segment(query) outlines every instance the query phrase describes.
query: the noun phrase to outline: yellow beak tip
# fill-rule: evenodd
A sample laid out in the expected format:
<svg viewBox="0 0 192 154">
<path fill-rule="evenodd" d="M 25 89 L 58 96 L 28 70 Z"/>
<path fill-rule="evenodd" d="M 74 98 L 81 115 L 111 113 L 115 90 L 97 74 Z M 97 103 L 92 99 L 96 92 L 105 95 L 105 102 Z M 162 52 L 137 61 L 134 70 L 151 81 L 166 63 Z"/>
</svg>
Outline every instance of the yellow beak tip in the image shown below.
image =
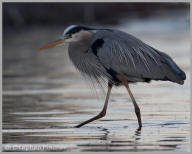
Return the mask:
<svg viewBox="0 0 192 154">
<path fill-rule="evenodd" d="M 52 43 L 40 48 L 40 50 L 43 50 L 54 47 L 60 44 L 64 43 L 64 40 L 60 40 L 58 41 L 57 41 L 53 43 Z"/>
<path fill-rule="evenodd" d="M 45 47 L 41 47 L 41 48 L 38 49 L 40 50 L 45 50 L 46 48 Z"/>
</svg>

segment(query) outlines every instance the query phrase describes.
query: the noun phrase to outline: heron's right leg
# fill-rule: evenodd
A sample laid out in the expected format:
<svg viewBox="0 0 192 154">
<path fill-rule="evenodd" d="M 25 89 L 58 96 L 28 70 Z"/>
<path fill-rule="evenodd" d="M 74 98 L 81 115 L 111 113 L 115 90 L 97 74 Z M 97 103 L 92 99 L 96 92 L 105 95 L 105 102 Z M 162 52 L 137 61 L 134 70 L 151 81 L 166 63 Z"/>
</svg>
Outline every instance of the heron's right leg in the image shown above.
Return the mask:
<svg viewBox="0 0 192 154">
<path fill-rule="evenodd" d="M 129 86 L 128 82 L 126 78 L 123 77 L 120 79 L 123 84 L 126 88 L 130 96 L 134 106 L 135 110 L 135 111 L 139 125 L 139 130 L 140 130 L 142 126 L 141 117 L 140 109 L 136 102 L 134 97 L 129 87 Z"/>
<path fill-rule="evenodd" d="M 104 106 L 101 112 L 96 116 L 80 124 L 75 127 L 78 128 L 84 125 L 93 121 L 101 118 L 105 116 L 106 114 L 107 107 L 109 98 L 111 92 L 112 86 L 113 85 L 109 83 L 108 85 L 108 89 L 107 96 L 106 97 Z"/>
</svg>

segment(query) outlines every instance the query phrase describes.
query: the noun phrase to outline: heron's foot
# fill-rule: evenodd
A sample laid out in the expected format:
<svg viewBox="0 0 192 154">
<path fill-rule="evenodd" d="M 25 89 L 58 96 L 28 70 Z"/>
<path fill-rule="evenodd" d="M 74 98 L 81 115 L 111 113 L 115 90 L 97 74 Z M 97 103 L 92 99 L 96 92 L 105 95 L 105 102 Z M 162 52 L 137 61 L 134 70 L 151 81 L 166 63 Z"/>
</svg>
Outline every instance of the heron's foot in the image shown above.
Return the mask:
<svg viewBox="0 0 192 154">
<path fill-rule="evenodd" d="M 83 125 L 80 124 L 78 125 L 73 127 L 75 128 L 79 128 Z"/>
<path fill-rule="evenodd" d="M 137 131 L 141 131 L 142 127 L 142 125 L 138 127 L 137 130 Z"/>
</svg>

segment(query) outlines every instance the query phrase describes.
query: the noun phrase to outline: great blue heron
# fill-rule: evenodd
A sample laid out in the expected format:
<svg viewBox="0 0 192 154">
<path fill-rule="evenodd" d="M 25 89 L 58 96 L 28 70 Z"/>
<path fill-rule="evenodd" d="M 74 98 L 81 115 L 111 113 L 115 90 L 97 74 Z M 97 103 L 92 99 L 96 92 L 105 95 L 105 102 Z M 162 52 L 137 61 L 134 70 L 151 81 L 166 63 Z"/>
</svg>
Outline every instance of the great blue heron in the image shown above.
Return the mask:
<svg viewBox="0 0 192 154">
<path fill-rule="evenodd" d="M 103 109 L 98 115 L 76 126 L 76 127 L 80 127 L 88 123 L 105 116 L 107 108 L 109 96 L 113 85 L 124 85 L 127 89 L 133 103 L 139 126 L 140 129 L 142 126 L 140 110 L 137 104 L 129 87 L 129 83 L 142 82 L 149 82 L 153 80 L 171 81 L 179 84 L 183 84 L 186 77 L 185 73 L 181 70 L 171 58 L 166 54 L 157 50 L 131 35 L 121 31 L 112 29 L 106 29 L 90 28 L 85 26 L 71 25 L 65 29 L 61 40 L 55 42 L 41 48 L 40 49 L 45 49 L 59 45 L 65 43 L 69 44 L 68 50 L 70 59 L 78 70 L 83 73 L 94 79 L 98 82 L 100 82 L 99 78 L 105 78 L 108 82 L 108 90 Z"/>
</svg>

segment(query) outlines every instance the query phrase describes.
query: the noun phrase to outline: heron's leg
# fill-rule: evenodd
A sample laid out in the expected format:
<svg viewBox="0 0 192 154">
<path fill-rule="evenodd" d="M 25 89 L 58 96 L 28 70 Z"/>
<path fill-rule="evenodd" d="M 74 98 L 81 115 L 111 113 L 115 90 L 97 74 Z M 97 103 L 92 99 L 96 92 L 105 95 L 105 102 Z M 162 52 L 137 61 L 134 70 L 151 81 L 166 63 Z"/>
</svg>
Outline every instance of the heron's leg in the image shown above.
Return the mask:
<svg viewBox="0 0 192 154">
<path fill-rule="evenodd" d="M 123 77 L 123 78 L 120 79 L 122 83 L 123 83 L 127 90 L 130 96 L 134 106 L 135 111 L 139 125 L 139 128 L 143 127 L 142 126 L 141 118 L 140 109 L 136 102 L 132 93 L 129 87 L 129 85 L 127 79 Z"/>
<path fill-rule="evenodd" d="M 105 116 L 106 114 L 107 107 L 109 98 L 111 92 L 112 86 L 113 85 L 109 83 L 108 85 L 108 89 L 107 96 L 106 97 L 104 106 L 101 112 L 96 116 L 86 121 L 81 123 L 82 124 L 77 125 L 76 128 L 78 128 L 84 125 L 93 121 L 101 118 Z"/>
</svg>

